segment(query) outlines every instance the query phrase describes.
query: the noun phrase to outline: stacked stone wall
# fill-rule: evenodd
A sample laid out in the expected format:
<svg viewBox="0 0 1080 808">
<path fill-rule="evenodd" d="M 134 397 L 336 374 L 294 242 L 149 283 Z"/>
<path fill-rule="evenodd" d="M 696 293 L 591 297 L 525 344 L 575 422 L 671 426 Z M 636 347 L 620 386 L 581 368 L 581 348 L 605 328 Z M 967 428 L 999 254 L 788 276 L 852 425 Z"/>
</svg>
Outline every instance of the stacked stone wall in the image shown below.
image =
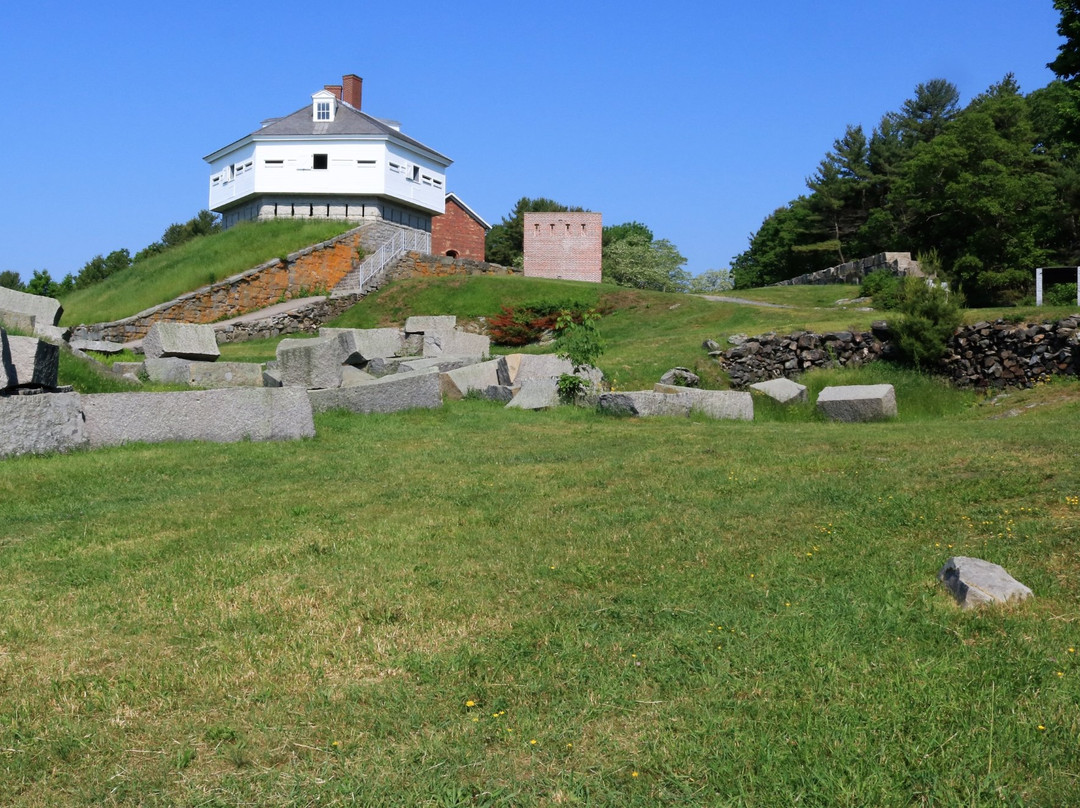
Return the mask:
<svg viewBox="0 0 1080 808">
<path fill-rule="evenodd" d="M 452 258 L 447 256 L 431 255 L 411 251 L 406 253 L 387 269 L 386 280 L 390 281 L 418 277 L 468 276 L 478 275 L 522 275 L 522 268 L 502 266 L 468 258 Z"/>
<path fill-rule="evenodd" d="M 79 326 L 73 329 L 73 339 L 102 339 L 121 343 L 142 339 L 154 322 L 214 323 L 273 305 L 283 300 L 321 290 L 329 290 L 344 278 L 358 261 L 357 249 L 373 249 L 366 227 L 362 226 L 335 238 L 288 255 L 285 262 L 275 259 L 216 283 L 193 291 L 166 303 L 114 322 Z"/>
<path fill-rule="evenodd" d="M 1057 375 L 1080 376 L 1080 313 L 1056 322 L 1016 324 L 1000 320 L 961 327 L 950 340 L 948 353 L 935 370 L 958 386 L 972 388 L 1028 387 Z M 801 332 L 780 336 L 773 333 L 756 336 L 729 350 L 711 352 L 727 371 L 734 388 L 782 377 L 792 378 L 813 368 L 855 366 L 892 355 L 887 323 L 881 322 L 868 332 L 831 332 L 820 334 Z"/>
<path fill-rule="evenodd" d="M 881 269 L 886 269 L 899 276 L 915 275 L 920 277 L 924 275 L 917 261 L 912 259 L 910 253 L 884 252 L 865 258 L 806 274 L 774 284 L 774 286 L 793 285 L 860 284 L 867 273 Z"/>
</svg>

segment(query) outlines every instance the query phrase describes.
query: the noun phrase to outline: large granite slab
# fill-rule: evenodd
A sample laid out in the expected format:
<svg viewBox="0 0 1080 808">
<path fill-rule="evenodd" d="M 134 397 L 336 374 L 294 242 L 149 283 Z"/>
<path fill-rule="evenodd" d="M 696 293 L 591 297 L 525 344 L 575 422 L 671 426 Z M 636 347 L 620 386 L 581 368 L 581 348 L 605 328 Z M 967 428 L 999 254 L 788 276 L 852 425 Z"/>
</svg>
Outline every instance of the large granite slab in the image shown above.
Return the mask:
<svg viewBox="0 0 1080 808">
<path fill-rule="evenodd" d="M 897 416 L 897 406 L 894 389 L 891 384 L 878 384 L 876 385 L 855 385 L 826 387 L 819 394 L 816 405 L 829 419 L 844 422 L 859 422 L 889 419 Z"/>
<path fill-rule="evenodd" d="M 58 385 L 59 346 L 34 337 L 11 336 L 0 330 L 0 378 L 0 389 L 34 386 L 54 388 Z"/>
<path fill-rule="evenodd" d="M 81 405 L 81 396 L 76 393 L 50 393 L 37 395 L 0 396 L 0 458 L 31 453 L 61 452 L 84 446 L 87 442 Z"/>
<path fill-rule="evenodd" d="M 440 385 L 440 374 L 434 369 L 413 372 L 392 374 L 367 383 L 334 389 L 309 390 L 310 398 L 314 411 L 319 413 L 339 409 L 360 413 L 389 413 L 418 408 L 437 408 L 442 406 L 442 397 Z"/>
<path fill-rule="evenodd" d="M 152 325 L 143 340 L 143 350 L 145 357 L 149 359 L 171 357 L 202 361 L 215 361 L 220 355 L 213 327 L 208 324 L 157 322 Z"/>
<path fill-rule="evenodd" d="M 63 312 L 60 302 L 56 299 L 13 290 L 5 287 L 0 287 L 0 312 L 5 312 L 33 316 L 37 326 L 56 326 L 59 322 Z"/>
<path fill-rule="evenodd" d="M 283 388 L 233 388 L 165 393 L 125 393 L 84 395 L 82 400 L 87 438 L 91 447 L 118 445 L 131 442 L 201 441 L 220 442 L 286 440 L 315 436 L 311 406 L 306 390 Z"/>
</svg>

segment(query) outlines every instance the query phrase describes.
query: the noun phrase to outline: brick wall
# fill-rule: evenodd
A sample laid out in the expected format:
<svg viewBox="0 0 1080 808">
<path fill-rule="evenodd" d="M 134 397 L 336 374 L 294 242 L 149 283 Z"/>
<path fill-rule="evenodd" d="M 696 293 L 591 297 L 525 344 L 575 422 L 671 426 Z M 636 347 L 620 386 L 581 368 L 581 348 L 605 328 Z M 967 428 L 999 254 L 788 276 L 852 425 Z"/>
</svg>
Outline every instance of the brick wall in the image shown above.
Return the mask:
<svg viewBox="0 0 1080 808">
<path fill-rule="evenodd" d="M 524 213 L 524 275 L 528 277 L 586 281 L 599 283 L 601 279 L 602 219 L 601 213 L 580 213 L 559 212 L 555 213 Z"/>
<path fill-rule="evenodd" d="M 432 237 L 432 252 L 437 255 L 447 255 L 452 252 L 455 257 L 474 259 L 480 261 L 484 261 L 486 232 L 484 227 L 453 199 L 449 198 L 446 203 L 445 213 L 432 219 L 431 233 Z"/>
</svg>

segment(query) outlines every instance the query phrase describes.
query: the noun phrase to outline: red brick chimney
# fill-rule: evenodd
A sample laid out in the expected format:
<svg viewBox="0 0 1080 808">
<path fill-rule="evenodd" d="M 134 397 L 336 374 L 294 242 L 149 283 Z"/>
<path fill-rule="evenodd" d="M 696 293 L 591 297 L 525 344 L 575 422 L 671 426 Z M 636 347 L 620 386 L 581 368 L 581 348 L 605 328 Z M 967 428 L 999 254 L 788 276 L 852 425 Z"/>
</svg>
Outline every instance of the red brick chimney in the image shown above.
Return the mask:
<svg viewBox="0 0 1080 808">
<path fill-rule="evenodd" d="M 338 100 L 342 100 L 343 96 L 343 90 L 342 85 L 324 85 L 324 89 L 331 92 L 335 95 Z"/>
<path fill-rule="evenodd" d="M 362 88 L 362 78 L 354 74 L 349 74 L 342 77 L 343 91 L 342 100 L 356 109 L 361 110 Z"/>
</svg>

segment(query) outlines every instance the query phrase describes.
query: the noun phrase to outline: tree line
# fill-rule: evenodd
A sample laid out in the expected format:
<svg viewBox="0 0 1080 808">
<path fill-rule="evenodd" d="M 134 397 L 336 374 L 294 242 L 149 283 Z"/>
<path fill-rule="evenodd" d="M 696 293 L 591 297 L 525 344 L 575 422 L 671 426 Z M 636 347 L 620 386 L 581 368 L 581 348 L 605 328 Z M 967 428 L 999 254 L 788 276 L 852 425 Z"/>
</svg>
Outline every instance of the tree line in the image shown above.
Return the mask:
<svg viewBox="0 0 1080 808">
<path fill-rule="evenodd" d="M 68 273 L 61 281 L 55 281 L 47 269 L 35 270 L 30 280 L 24 284 L 17 272 L 10 270 L 0 271 L 0 286 L 50 297 L 58 297 L 79 289 L 83 289 L 100 282 L 119 271 L 132 267 L 148 258 L 198 237 L 221 231 L 220 219 L 208 210 L 202 210 L 196 216 L 184 223 L 173 223 L 166 228 L 160 240 L 152 243 L 132 256 L 126 248 L 115 250 L 106 255 L 96 255 L 85 264 L 77 274 Z"/>
<path fill-rule="evenodd" d="M 732 259 L 732 274 L 736 288 L 766 285 L 882 251 L 935 252 L 945 276 L 974 305 L 1015 303 L 1031 293 L 1036 266 L 1080 264 L 1080 1 L 1054 0 L 1061 15 L 1058 31 L 1066 40 L 1049 66 L 1058 78 L 1026 96 L 1010 73 L 961 108 L 959 90 L 948 80 L 937 78 L 919 85 L 898 110 L 886 113 L 868 135 L 861 125 L 848 125 L 807 180 L 808 192 L 771 213 L 750 239 L 749 248 Z"/>
</svg>

